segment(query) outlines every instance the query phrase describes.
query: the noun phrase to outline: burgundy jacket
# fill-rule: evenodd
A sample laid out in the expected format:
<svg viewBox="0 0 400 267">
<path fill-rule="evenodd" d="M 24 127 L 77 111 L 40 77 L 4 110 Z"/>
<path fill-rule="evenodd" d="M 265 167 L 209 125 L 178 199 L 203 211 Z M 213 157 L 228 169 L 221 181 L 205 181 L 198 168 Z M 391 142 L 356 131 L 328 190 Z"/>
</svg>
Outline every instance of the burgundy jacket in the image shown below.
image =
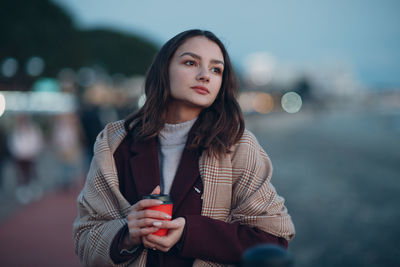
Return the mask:
<svg viewBox="0 0 400 267">
<path fill-rule="evenodd" d="M 180 241 L 167 253 L 149 250 L 147 260 L 147 266 L 191 266 L 195 258 L 228 264 L 237 263 L 246 249 L 261 243 L 273 243 L 287 248 L 288 243 L 284 238 L 278 237 L 255 228 L 237 223 L 226 223 L 222 221 L 209 218 L 201 215 L 202 201 L 201 197 L 203 188 L 198 166 L 200 152 L 185 148 L 172 185 L 170 193 L 173 203 L 173 218 L 184 217 L 186 221 L 184 232 Z M 149 194 L 160 182 L 160 173 L 158 161 L 157 137 L 146 141 L 135 143 L 129 133 L 114 153 L 114 158 L 117 169 L 120 190 L 123 196 L 128 200 L 131 205 L 142 199 L 143 196 Z M 115 263 L 121 263 L 139 255 L 144 247 L 139 248 L 134 255 L 121 255 L 118 246 L 124 233 L 128 230 L 126 225 L 114 239 L 109 253 Z M 190 131 L 188 141 L 193 137 Z"/>
</svg>

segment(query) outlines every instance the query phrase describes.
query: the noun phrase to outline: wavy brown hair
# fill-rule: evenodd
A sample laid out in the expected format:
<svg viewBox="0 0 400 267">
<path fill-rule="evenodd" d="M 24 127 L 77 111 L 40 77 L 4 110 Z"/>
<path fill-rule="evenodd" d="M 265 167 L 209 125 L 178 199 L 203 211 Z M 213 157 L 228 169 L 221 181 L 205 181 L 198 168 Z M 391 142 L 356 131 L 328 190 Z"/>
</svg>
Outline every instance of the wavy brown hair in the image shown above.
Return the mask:
<svg viewBox="0 0 400 267">
<path fill-rule="evenodd" d="M 209 31 L 195 29 L 182 32 L 174 37 L 164 44 L 156 56 L 147 73 L 145 84 L 145 90 L 146 100 L 144 105 L 137 111 L 126 118 L 124 126 L 128 133 L 132 134 L 135 141 L 140 141 L 155 137 L 162 129 L 166 121 L 167 110 L 170 103 L 171 97 L 169 75 L 169 66 L 172 58 L 177 49 L 187 40 L 192 37 L 201 36 L 205 37 L 217 44 L 222 52 L 224 59 L 224 67 L 221 88 L 215 100 L 212 105 L 202 110 L 198 118 L 189 147 L 204 150 L 210 154 L 217 156 L 224 153 L 229 153 L 229 148 L 239 141 L 244 131 L 244 122 L 242 113 L 235 97 L 238 89 L 238 82 L 235 74 L 228 54 L 223 44 L 214 34 Z"/>
</svg>

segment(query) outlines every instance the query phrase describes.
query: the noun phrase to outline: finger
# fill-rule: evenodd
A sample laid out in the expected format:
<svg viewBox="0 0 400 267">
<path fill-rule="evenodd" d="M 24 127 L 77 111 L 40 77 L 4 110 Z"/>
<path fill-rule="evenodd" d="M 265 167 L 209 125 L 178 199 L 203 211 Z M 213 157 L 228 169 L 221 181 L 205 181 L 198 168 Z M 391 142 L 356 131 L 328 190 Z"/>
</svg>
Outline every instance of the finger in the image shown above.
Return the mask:
<svg viewBox="0 0 400 267">
<path fill-rule="evenodd" d="M 154 227 L 159 228 L 160 223 L 159 222 L 158 224 L 159 220 L 151 218 L 143 218 L 145 219 L 136 220 L 132 222 L 132 226 L 138 228 L 150 227 Z"/>
<path fill-rule="evenodd" d="M 138 211 L 129 213 L 127 217 L 128 222 L 144 219 L 149 218 L 147 219 L 162 220 L 170 220 L 171 218 L 171 216 L 165 213 L 160 211 L 148 210 L 144 210 L 142 211 Z"/>
<path fill-rule="evenodd" d="M 171 218 L 172 217 L 168 214 L 161 211 L 151 210 L 152 209 L 147 209 L 145 210 L 138 211 L 132 216 L 135 218 L 150 218 L 162 220 L 166 220 L 166 219 L 170 220 Z"/>
<path fill-rule="evenodd" d="M 152 199 L 144 199 L 137 202 L 132 206 L 131 211 L 135 211 L 142 210 L 149 207 L 157 206 L 162 204 L 164 203 L 160 200 Z"/>
<path fill-rule="evenodd" d="M 153 190 L 151 193 L 151 195 L 160 194 L 161 192 L 160 186 L 158 184 Z"/>
<path fill-rule="evenodd" d="M 180 228 L 184 226 L 184 222 L 180 221 L 182 220 L 174 219 L 176 220 L 168 221 L 156 221 L 152 222 L 153 226 L 161 228 L 170 229 L 176 229 Z"/>
<path fill-rule="evenodd" d="M 141 219 L 150 218 L 156 219 L 159 220 L 170 220 L 171 218 L 172 217 L 168 214 L 161 211 L 160 211 L 148 209 L 144 210 L 138 211 L 133 211 L 128 214 L 127 217 L 128 221 L 133 221 Z"/>
<path fill-rule="evenodd" d="M 144 237 L 149 235 L 159 230 L 159 228 L 153 227 L 147 227 L 143 228 L 139 228 L 129 229 L 130 235 L 133 238 Z"/>
<path fill-rule="evenodd" d="M 148 248 L 153 249 L 159 250 L 165 252 L 170 251 L 168 250 L 172 247 L 170 246 L 165 246 L 164 244 L 157 242 L 153 242 L 150 237 L 152 237 L 155 235 L 149 235 L 147 236 L 142 238 L 142 242 L 144 246 Z"/>
<path fill-rule="evenodd" d="M 153 249 L 157 249 L 157 245 L 149 240 L 148 239 L 147 237 L 143 237 L 142 240 L 143 245 L 148 248 Z"/>
<path fill-rule="evenodd" d="M 147 237 L 146 235 L 146 240 L 151 246 L 155 246 L 158 250 L 164 251 L 168 251 L 172 246 L 174 244 L 171 237 L 167 236 L 148 235 Z"/>
<path fill-rule="evenodd" d="M 150 227 L 158 227 L 152 223 L 157 221 L 156 219 L 146 218 L 143 219 L 136 219 L 132 220 L 128 219 L 128 227 L 131 229 L 139 228 Z"/>
</svg>

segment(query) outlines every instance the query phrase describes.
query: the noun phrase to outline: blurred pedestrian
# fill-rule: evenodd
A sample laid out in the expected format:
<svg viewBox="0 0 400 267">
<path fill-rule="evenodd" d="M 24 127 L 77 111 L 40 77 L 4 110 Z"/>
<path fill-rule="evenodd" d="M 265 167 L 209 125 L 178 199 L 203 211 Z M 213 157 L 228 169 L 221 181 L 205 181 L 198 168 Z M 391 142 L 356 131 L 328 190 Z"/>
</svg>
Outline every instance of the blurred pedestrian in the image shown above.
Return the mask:
<svg viewBox="0 0 400 267">
<path fill-rule="evenodd" d="M 146 101 L 143 107 L 125 120 L 108 124 L 98 137 L 94 149 L 94 156 L 85 186 L 78 198 L 79 214 L 74 224 L 75 250 L 84 266 L 108 266 L 120 264 L 136 266 L 213 266 L 217 263 L 224 264 L 238 263 L 245 249 L 260 243 L 268 243 L 286 247 L 294 235 L 294 226 L 284 204 L 284 199 L 278 195 L 271 183 L 272 167 L 269 158 L 252 134 L 244 128 L 244 121 L 238 104 L 235 99 L 237 85 L 231 62 L 223 44 L 215 35 L 208 31 L 190 30 L 179 34 L 167 42 L 157 55 L 148 73 L 145 85 Z M 141 199 L 149 193 L 154 195 L 169 194 L 173 202 L 172 218 L 165 213 L 146 209 L 162 204 L 158 199 Z M 166 236 L 152 234 L 160 229 L 168 229 Z"/>
<path fill-rule="evenodd" d="M 100 118 L 100 109 L 98 105 L 94 105 L 86 100 L 81 103 L 80 111 L 79 109 L 79 115 L 80 121 L 84 136 L 83 141 L 84 146 L 87 159 L 88 163 L 93 156 L 93 149 L 95 142 L 97 136 L 104 126 Z"/>
<path fill-rule="evenodd" d="M 36 125 L 28 115 L 18 115 L 14 126 L 10 133 L 8 141 L 8 145 L 10 153 L 17 167 L 17 182 L 18 186 L 16 192 L 17 199 L 23 203 L 28 203 L 35 197 L 32 191 L 31 184 L 36 175 L 35 162 L 37 157 L 42 150 L 43 146 L 43 138 L 41 129 Z"/>
<path fill-rule="evenodd" d="M 60 178 L 57 185 L 64 189 L 70 189 L 75 183 L 80 175 L 82 158 L 81 144 L 79 134 L 80 134 L 79 121 L 76 115 L 72 113 L 62 114 L 55 117 L 52 132 L 52 141 L 61 166 L 60 171 Z"/>
</svg>

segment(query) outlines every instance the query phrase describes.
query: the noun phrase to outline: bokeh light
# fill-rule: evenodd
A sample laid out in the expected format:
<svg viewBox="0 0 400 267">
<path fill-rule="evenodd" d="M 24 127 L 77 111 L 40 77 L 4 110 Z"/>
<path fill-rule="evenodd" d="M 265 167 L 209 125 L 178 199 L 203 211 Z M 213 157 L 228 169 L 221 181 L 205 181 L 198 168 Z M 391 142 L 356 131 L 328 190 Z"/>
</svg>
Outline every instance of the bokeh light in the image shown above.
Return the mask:
<svg viewBox="0 0 400 267">
<path fill-rule="evenodd" d="M 145 104 L 146 100 L 146 95 L 144 94 L 140 96 L 138 100 L 138 108 L 140 108 Z"/>
<path fill-rule="evenodd" d="M 41 57 L 35 56 L 29 59 L 26 64 L 26 71 L 28 75 L 33 76 L 39 76 L 43 72 L 45 65 L 44 61 Z"/>
<path fill-rule="evenodd" d="M 8 91 L 3 91 L 0 95 L 0 112 L 4 107 L 4 111 L 15 113 L 41 113 L 56 114 L 74 112 L 77 110 L 77 100 L 75 96 L 70 93 L 56 92 L 48 92 L 44 91 L 38 92 L 30 92 Z"/>
<path fill-rule="evenodd" d="M 266 93 L 258 93 L 253 99 L 253 107 L 255 111 L 262 114 L 266 114 L 272 111 L 273 107 L 274 107 L 274 103 L 273 99 L 271 95 Z"/>
<path fill-rule="evenodd" d="M 15 75 L 18 69 L 18 63 L 16 59 L 12 58 L 6 58 L 3 62 L 1 68 L 2 75 L 8 78 L 9 78 Z"/>
<path fill-rule="evenodd" d="M 0 95 L 0 117 L 2 116 L 5 110 L 6 103 L 4 95 L 1 92 Z"/>
<path fill-rule="evenodd" d="M 249 92 L 244 92 L 246 93 L 241 93 L 238 98 L 238 102 L 241 108 L 244 113 L 251 112 L 253 111 L 253 102 L 252 104 L 253 98 L 253 93 Z"/>
<path fill-rule="evenodd" d="M 94 70 L 91 68 L 87 67 L 83 67 L 78 71 L 77 80 L 78 84 L 83 87 L 89 87 L 93 85 L 96 79 L 96 75 Z"/>
<path fill-rule="evenodd" d="M 58 80 L 51 78 L 42 78 L 38 80 L 33 84 L 33 91 L 38 92 L 59 92 L 60 90 L 60 85 L 58 81 Z"/>
<path fill-rule="evenodd" d="M 283 95 L 281 101 L 282 108 L 287 112 L 290 113 L 295 113 L 299 111 L 301 109 L 302 105 L 302 100 L 300 95 L 294 92 L 288 92 Z"/>
<path fill-rule="evenodd" d="M 264 86 L 268 84 L 272 78 L 273 72 L 275 68 L 275 60 L 269 53 L 265 52 L 256 52 L 247 56 L 244 63 L 246 74 L 247 79 L 252 83 L 257 86 Z"/>
<path fill-rule="evenodd" d="M 76 74 L 74 70 L 70 68 L 62 68 L 58 74 L 58 80 L 59 80 L 62 91 L 73 92 L 75 91 L 76 78 Z"/>
</svg>

